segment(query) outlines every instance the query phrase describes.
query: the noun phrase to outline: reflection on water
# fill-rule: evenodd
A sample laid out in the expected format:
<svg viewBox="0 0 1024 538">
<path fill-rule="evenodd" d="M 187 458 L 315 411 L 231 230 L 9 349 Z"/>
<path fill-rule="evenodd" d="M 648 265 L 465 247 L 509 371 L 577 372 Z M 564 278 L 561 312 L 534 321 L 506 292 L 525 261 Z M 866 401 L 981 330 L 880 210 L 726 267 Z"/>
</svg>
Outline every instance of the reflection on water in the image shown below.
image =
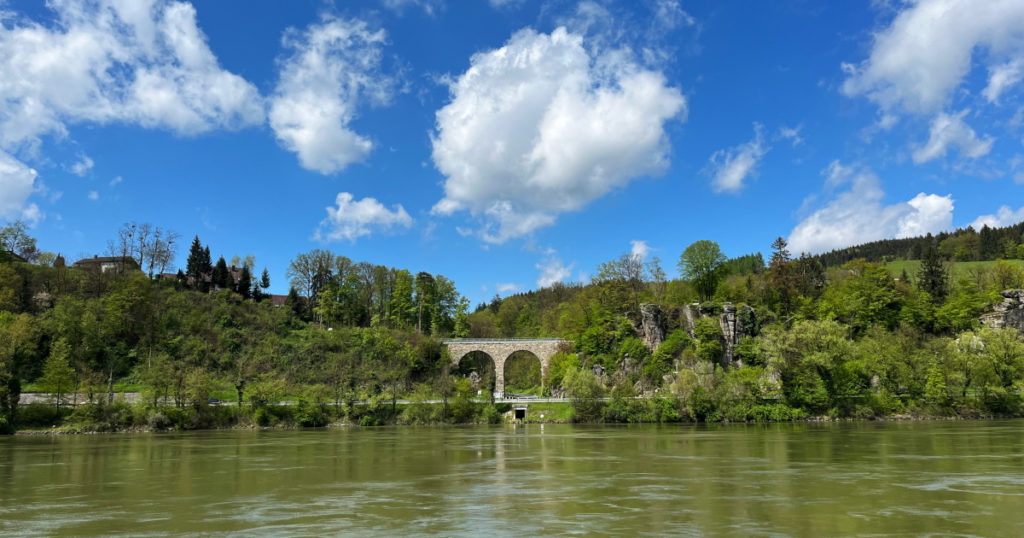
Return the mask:
<svg viewBox="0 0 1024 538">
<path fill-rule="evenodd" d="M 283 432 L 214 432 L 156 435 L 62 436 L 0 438 L 0 534 L 142 534 L 232 532 L 251 534 L 425 534 L 458 535 L 606 534 L 691 535 L 711 533 L 787 535 L 912 534 L 944 533 L 1024 536 L 1024 421 L 700 426 L 585 426 L 551 425 L 359 429 Z"/>
</svg>

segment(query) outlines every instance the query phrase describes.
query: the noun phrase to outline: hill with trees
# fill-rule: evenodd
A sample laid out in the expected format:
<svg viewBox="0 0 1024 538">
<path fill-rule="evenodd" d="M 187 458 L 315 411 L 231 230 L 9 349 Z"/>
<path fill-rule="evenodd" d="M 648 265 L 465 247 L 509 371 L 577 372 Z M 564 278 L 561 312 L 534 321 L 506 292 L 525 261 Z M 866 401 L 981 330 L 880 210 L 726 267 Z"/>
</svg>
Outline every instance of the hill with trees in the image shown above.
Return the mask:
<svg viewBox="0 0 1024 538">
<path fill-rule="evenodd" d="M 559 337 L 571 341 L 542 376 L 534 358 L 509 362 L 508 384 L 520 391 L 569 396 L 574 420 L 633 421 L 713 420 L 784 420 L 812 416 L 872 418 L 886 416 L 1015 416 L 1021 414 L 1024 382 L 1024 343 L 1016 330 L 983 328 L 978 318 L 1002 300 L 999 290 L 1024 286 L 1024 269 L 1005 261 L 953 278 L 942 260 L 943 242 L 971 236 L 951 234 L 926 254 L 913 278 L 898 278 L 881 265 L 858 257 L 833 268 L 814 256 L 793 257 L 782 237 L 773 243 L 767 266 L 759 253 L 728 260 L 712 240 L 697 241 L 681 252 L 677 265 L 684 279 L 668 279 L 659 259 L 646 260 L 627 253 L 601 264 L 589 283 L 561 284 L 490 301 L 469 312 L 469 303 L 445 276 L 360 262 L 320 249 L 298 254 L 289 264 L 290 294 L 280 302 L 267 295 L 268 271 L 257 278 L 254 260 L 212 260 L 210 247 L 194 237 L 182 271 L 175 274 L 141 270 L 155 257 L 153 246 L 138 248 L 138 239 L 114 242 L 110 255 L 134 263 L 69 265 L 63 257 L 38 251 L 33 240 L 18 223 L 0 230 L 5 245 L 0 257 L 0 429 L 66 424 L 78 429 L 185 428 L 255 424 L 323 425 L 335 421 L 362 423 L 499 421 L 502 407 L 488 398 L 494 377 L 490 358 L 474 356 L 451 368 L 441 340 L 450 337 Z M 66 396 L 18 409 L 21 388 Z M 142 402 L 132 406 L 113 397 L 119 387 L 140 391 Z M 657 341 L 648 338 L 646 316 L 659 312 Z M 736 342 L 729 339 L 730 322 L 743 327 Z M 237 403 L 229 407 L 208 405 L 211 398 Z M 274 405 L 287 398 L 297 405 Z"/>
<path fill-rule="evenodd" d="M 990 261 L 1000 259 L 1024 259 L 1024 222 L 1004 227 L 991 228 L 986 225 L 979 230 L 969 227 L 939 234 L 897 239 L 887 239 L 835 250 L 815 256 L 825 267 L 836 267 L 855 259 L 863 259 L 873 262 L 882 262 L 896 260 L 918 260 L 923 258 L 929 249 L 935 249 L 942 259 L 949 261 Z"/>
</svg>

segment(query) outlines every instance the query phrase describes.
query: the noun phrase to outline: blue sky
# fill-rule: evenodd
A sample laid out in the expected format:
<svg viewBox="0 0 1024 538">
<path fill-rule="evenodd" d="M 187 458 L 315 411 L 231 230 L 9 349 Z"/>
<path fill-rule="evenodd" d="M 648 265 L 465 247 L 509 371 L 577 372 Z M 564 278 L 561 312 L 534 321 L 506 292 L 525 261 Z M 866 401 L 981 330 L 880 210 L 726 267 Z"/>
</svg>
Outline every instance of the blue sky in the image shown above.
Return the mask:
<svg viewBox="0 0 1024 538">
<path fill-rule="evenodd" d="M 175 265 L 184 266 L 188 240 L 197 233 L 215 256 L 255 255 L 257 270 L 269 267 L 275 293 L 287 292 L 285 269 L 296 253 L 323 247 L 356 260 L 445 274 L 474 302 L 555 282 L 586 280 L 599 263 L 626 253 L 659 257 L 670 276 L 684 247 L 699 239 L 714 239 L 729 256 L 767 250 L 775 236 L 787 237 L 795 251 L 816 252 L 872 240 L 934 232 L 975 224 L 1005 225 L 1024 219 L 1024 0 L 945 0 L 853 2 L 504 1 L 398 0 L 325 2 L 111 0 L 0 2 L 0 219 L 30 221 L 41 248 L 73 257 L 102 253 L 122 222 L 149 222 L 183 235 Z"/>
</svg>

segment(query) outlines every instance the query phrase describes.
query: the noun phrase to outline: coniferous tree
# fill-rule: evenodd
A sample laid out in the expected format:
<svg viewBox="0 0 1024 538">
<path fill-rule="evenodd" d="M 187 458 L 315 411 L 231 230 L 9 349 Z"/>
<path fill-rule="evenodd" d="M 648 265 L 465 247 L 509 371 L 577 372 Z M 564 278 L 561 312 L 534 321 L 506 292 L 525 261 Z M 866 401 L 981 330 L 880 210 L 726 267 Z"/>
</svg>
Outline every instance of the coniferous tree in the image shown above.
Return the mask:
<svg viewBox="0 0 1024 538">
<path fill-rule="evenodd" d="M 305 301 L 299 294 L 295 287 L 290 287 L 289 292 L 285 301 L 285 307 L 292 311 L 297 318 L 301 319 L 305 319 Z"/>
<path fill-rule="evenodd" d="M 197 289 L 202 281 L 202 277 L 208 269 L 208 265 L 204 267 L 203 262 L 204 251 L 197 235 L 196 235 L 190 247 L 189 253 L 186 264 L 186 276 L 191 278 Z"/>
<path fill-rule="evenodd" d="M 917 284 L 920 289 L 930 294 L 935 301 L 939 301 L 947 295 L 948 291 L 948 275 L 942 264 L 937 251 L 933 245 L 925 251 L 920 268 L 917 275 Z"/>
<path fill-rule="evenodd" d="M 270 286 L 271 285 L 269 272 L 268 272 L 267 268 L 264 268 L 260 279 L 259 285 L 265 293 Z"/>
<path fill-rule="evenodd" d="M 235 284 L 235 291 L 241 295 L 244 300 L 252 299 L 252 292 L 253 288 L 251 275 L 248 267 L 243 266 L 239 276 L 238 280 Z"/>
<path fill-rule="evenodd" d="M 220 257 L 217 262 L 212 274 L 212 278 L 213 284 L 222 289 L 233 289 L 234 285 L 233 278 L 228 269 L 226 262 L 223 257 Z"/>
</svg>

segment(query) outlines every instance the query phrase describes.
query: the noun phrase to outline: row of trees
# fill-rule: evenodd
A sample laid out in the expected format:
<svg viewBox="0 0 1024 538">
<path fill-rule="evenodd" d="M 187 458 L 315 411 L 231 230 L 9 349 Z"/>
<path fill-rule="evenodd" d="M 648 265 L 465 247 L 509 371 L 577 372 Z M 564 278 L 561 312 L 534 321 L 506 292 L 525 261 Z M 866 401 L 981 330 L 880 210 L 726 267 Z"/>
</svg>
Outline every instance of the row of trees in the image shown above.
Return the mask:
<svg viewBox="0 0 1024 538">
<path fill-rule="evenodd" d="M 1024 269 L 1005 261 L 953 279 L 934 242 L 915 274 L 894 276 L 883 266 L 860 259 L 827 269 L 817 258 L 792 256 L 784 239 L 773 242 L 767 265 L 759 254 L 728 260 L 712 240 L 697 241 L 682 252 L 678 264 L 684 279 L 667 279 L 659 261 L 626 253 L 599 266 L 590 284 L 558 285 L 481 304 L 471 315 L 453 283 L 443 276 L 358 262 L 322 249 L 297 255 L 288 268 L 292 289 L 284 308 L 245 293 L 263 287 L 236 275 L 253 264 L 250 258 L 235 275 L 222 258 L 211 264 L 209 248 L 195 238 L 181 279 L 151 279 L 140 271 L 105 276 L 104 287 L 93 286 L 98 273 L 63 266 L 0 261 L 0 416 L 10 428 L 22 383 L 108 405 L 119 381 L 142 386 L 152 409 L 168 401 L 185 407 L 216 393 L 263 410 L 286 394 L 317 402 L 331 400 L 352 409 L 355 400 L 385 399 L 393 410 L 402 395 L 442 398 L 469 393 L 463 371 L 450 370 L 440 339 L 451 335 L 477 337 L 563 337 L 574 344 L 554 359 L 544 381 L 545 388 L 569 394 L 580 403 L 580 418 L 627 420 L 669 417 L 700 419 L 785 419 L 809 415 L 876 416 L 897 413 L 939 414 L 1020 413 L 1024 352 L 1017 332 L 981 328 L 977 318 L 1000 299 L 999 289 L 1024 285 Z M 640 307 L 645 303 L 656 303 L 663 314 L 664 341 L 654 349 L 645 345 Z M 745 339 L 726 343 L 718 316 L 725 301 L 752 307 L 738 310 Z M 541 379 L 529 361 L 514 367 L 531 384 Z M 634 406 L 629 396 L 655 392 L 668 398 Z M 728 348 L 736 363 L 722 365 Z M 593 394 L 613 397 L 606 405 Z"/>
<path fill-rule="evenodd" d="M 335 254 L 327 250 L 317 249 L 300 254 L 290 263 L 287 275 L 294 290 L 300 290 L 308 300 L 312 317 L 320 326 L 385 327 L 411 329 L 421 334 L 448 335 L 465 335 L 468 329 L 465 323 L 469 302 L 459 294 L 453 281 L 441 275 L 399 269 L 363 262 L 355 262 L 344 256 Z"/>
<path fill-rule="evenodd" d="M 979 231 L 970 226 L 953 231 L 908 238 L 882 240 L 831 251 L 817 256 L 818 260 L 826 266 L 839 266 L 855 259 L 861 258 L 875 262 L 899 259 L 915 260 L 923 258 L 929 250 L 935 249 L 944 260 L 955 261 L 987 261 L 1001 259 L 1024 259 L 1024 222 L 1013 225 L 993 228 L 984 224 Z"/>
</svg>

